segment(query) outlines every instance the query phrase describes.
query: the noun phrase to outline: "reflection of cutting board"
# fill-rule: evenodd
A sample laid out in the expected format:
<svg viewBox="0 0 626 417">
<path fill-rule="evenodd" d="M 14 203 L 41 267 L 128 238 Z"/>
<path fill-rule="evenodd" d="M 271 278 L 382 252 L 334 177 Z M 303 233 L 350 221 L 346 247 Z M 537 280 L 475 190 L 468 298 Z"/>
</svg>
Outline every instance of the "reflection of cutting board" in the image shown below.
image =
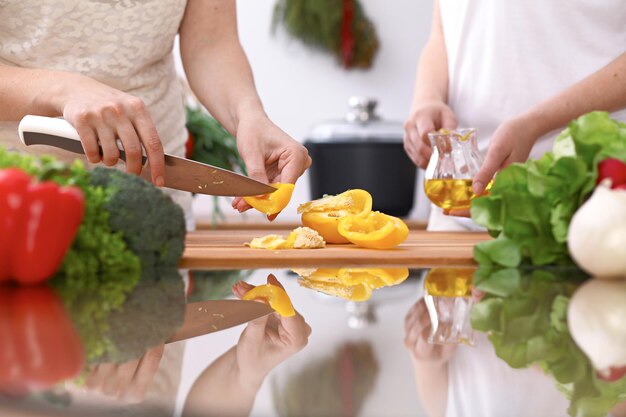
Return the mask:
<svg viewBox="0 0 626 417">
<path fill-rule="evenodd" d="M 181 264 L 182 268 L 210 269 L 288 268 L 293 267 L 338 267 L 362 265 L 390 265 L 412 267 L 428 267 L 448 265 L 474 265 L 472 256 L 474 244 L 489 239 L 487 233 L 461 232 L 427 232 L 423 230 L 412 230 L 406 242 L 393 250 L 376 250 L 360 248 L 353 245 L 328 245 L 325 249 L 299 250 L 266 250 L 244 247 L 244 243 L 254 238 L 273 233 L 286 236 L 288 230 L 260 230 L 244 229 L 240 230 L 205 230 L 188 233 L 186 247 Z"/>
</svg>

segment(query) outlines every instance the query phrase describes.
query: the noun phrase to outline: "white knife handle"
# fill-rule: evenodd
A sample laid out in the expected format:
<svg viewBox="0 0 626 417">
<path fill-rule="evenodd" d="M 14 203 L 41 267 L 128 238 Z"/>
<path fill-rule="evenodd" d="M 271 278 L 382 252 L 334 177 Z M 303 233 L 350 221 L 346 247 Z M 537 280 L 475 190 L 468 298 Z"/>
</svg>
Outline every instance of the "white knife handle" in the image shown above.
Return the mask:
<svg viewBox="0 0 626 417">
<path fill-rule="evenodd" d="M 55 147 L 75 153 L 84 154 L 84 150 L 77 131 L 70 123 L 61 118 L 55 118 L 31 115 L 24 116 L 19 124 L 18 129 L 19 136 L 22 143 L 27 146 L 36 145 L 46 145 Z M 121 142 L 118 138 L 116 143 L 120 152 L 120 159 L 126 161 L 126 156 Z M 143 154 L 142 159 L 142 165 L 146 165 L 147 157 Z M 102 149 L 100 146 L 100 153 L 102 156 Z"/>
</svg>

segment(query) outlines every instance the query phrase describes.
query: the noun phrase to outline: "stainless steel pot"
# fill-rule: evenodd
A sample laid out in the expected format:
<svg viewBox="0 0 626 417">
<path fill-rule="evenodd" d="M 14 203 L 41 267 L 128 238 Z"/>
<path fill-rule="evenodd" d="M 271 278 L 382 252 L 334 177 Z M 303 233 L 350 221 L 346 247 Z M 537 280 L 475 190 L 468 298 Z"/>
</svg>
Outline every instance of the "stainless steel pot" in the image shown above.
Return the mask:
<svg viewBox="0 0 626 417">
<path fill-rule="evenodd" d="M 310 171 L 310 188 L 312 200 L 327 194 L 337 194 L 350 189 L 359 188 L 369 191 L 373 197 L 373 209 L 389 214 L 402 217 L 408 215 L 413 206 L 416 175 L 416 168 L 406 154 L 403 147 L 403 130 L 401 122 L 383 121 L 375 112 L 377 103 L 374 99 L 362 97 L 353 97 L 349 99 L 349 110 L 344 119 L 333 120 L 315 125 L 304 142 L 313 161 Z"/>
</svg>

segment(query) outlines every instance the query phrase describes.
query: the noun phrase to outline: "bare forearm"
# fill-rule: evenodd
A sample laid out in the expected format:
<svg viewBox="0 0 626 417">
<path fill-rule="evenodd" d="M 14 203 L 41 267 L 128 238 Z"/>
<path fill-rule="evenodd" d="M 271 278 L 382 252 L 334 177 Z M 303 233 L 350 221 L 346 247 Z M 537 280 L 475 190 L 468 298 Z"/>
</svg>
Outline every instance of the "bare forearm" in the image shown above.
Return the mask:
<svg viewBox="0 0 626 417">
<path fill-rule="evenodd" d="M 235 135 L 241 114 L 248 110 L 264 115 L 262 105 L 254 87 L 251 71 L 248 62 L 240 48 L 237 48 L 241 53 L 229 47 L 220 48 L 208 47 L 203 51 L 198 51 L 199 56 L 190 61 L 186 66 L 186 71 L 190 86 L 200 101 L 216 119 L 220 121 L 231 134 Z M 219 63 L 215 57 L 219 57 Z"/>
<path fill-rule="evenodd" d="M 71 79 L 77 77 L 77 75 L 65 72 L 23 68 L 0 65 L 0 120 L 18 120 L 28 114 L 33 114 L 49 116 L 61 116 L 60 96 L 64 94 L 65 86 L 71 83 Z"/>
<path fill-rule="evenodd" d="M 218 416 L 239 417 L 248 416 L 252 409 L 257 392 L 261 385 L 261 381 L 242 380 L 237 365 L 235 346 L 217 359 L 201 374 L 192 387 L 185 403 L 183 417 L 208 416 Z"/>
<path fill-rule="evenodd" d="M 442 417 L 446 414 L 448 391 L 448 369 L 447 364 L 437 364 L 435 365 L 426 363 L 414 362 L 414 368 L 418 393 L 421 401 L 429 417 Z"/>
<path fill-rule="evenodd" d="M 181 29 L 181 56 L 190 86 L 200 101 L 225 127 L 231 134 L 235 134 L 241 113 L 255 113 L 265 116 L 261 102 L 256 92 L 251 68 L 239 41 L 237 30 L 235 3 L 230 0 L 190 0 Z"/>
<path fill-rule="evenodd" d="M 590 111 L 599 110 L 612 112 L 626 107 L 626 52 L 606 66 L 558 94 L 540 103 L 520 116 L 532 121 L 536 131 L 535 137 L 539 137 L 556 129 L 562 128 L 570 121 Z"/>
<path fill-rule="evenodd" d="M 441 22 L 438 1 L 435 1 L 433 15 L 432 27 L 430 37 L 421 54 L 417 70 L 413 101 L 413 109 L 420 105 L 421 102 L 435 100 L 446 102 L 448 90 L 448 70 L 447 55 Z"/>
</svg>

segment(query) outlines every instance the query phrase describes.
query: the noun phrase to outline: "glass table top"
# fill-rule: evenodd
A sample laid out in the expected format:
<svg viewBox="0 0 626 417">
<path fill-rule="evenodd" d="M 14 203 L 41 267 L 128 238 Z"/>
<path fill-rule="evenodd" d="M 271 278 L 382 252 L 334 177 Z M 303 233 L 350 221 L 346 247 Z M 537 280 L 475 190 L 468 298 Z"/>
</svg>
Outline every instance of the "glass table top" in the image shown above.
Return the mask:
<svg viewBox="0 0 626 417">
<path fill-rule="evenodd" d="M 619 280 L 590 279 L 577 269 L 407 268 L 345 268 L 214 271 L 156 271 L 131 289 L 121 280 L 95 288 L 54 284 L 36 288 L 0 287 L 0 416 L 74 415 L 217 416 L 525 416 L 626 416 L 626 306 L 626 282 Z M 232 287 L 241 280 L 255 286 L 265 284 L 271 274 L 282 284 L 297 314 L 289 318 L 273 313 L 239 325 L 227 326 L 255 315 L 246 309 L 226 310 L 212 300 L 236 299 Z M 191 315 L 202 321 L 198 337 L 165 344 L 182 327 L 191 328 Z M 252 287 L 239 283 L 234 292 L 240 294 Z"/>
</svg>

